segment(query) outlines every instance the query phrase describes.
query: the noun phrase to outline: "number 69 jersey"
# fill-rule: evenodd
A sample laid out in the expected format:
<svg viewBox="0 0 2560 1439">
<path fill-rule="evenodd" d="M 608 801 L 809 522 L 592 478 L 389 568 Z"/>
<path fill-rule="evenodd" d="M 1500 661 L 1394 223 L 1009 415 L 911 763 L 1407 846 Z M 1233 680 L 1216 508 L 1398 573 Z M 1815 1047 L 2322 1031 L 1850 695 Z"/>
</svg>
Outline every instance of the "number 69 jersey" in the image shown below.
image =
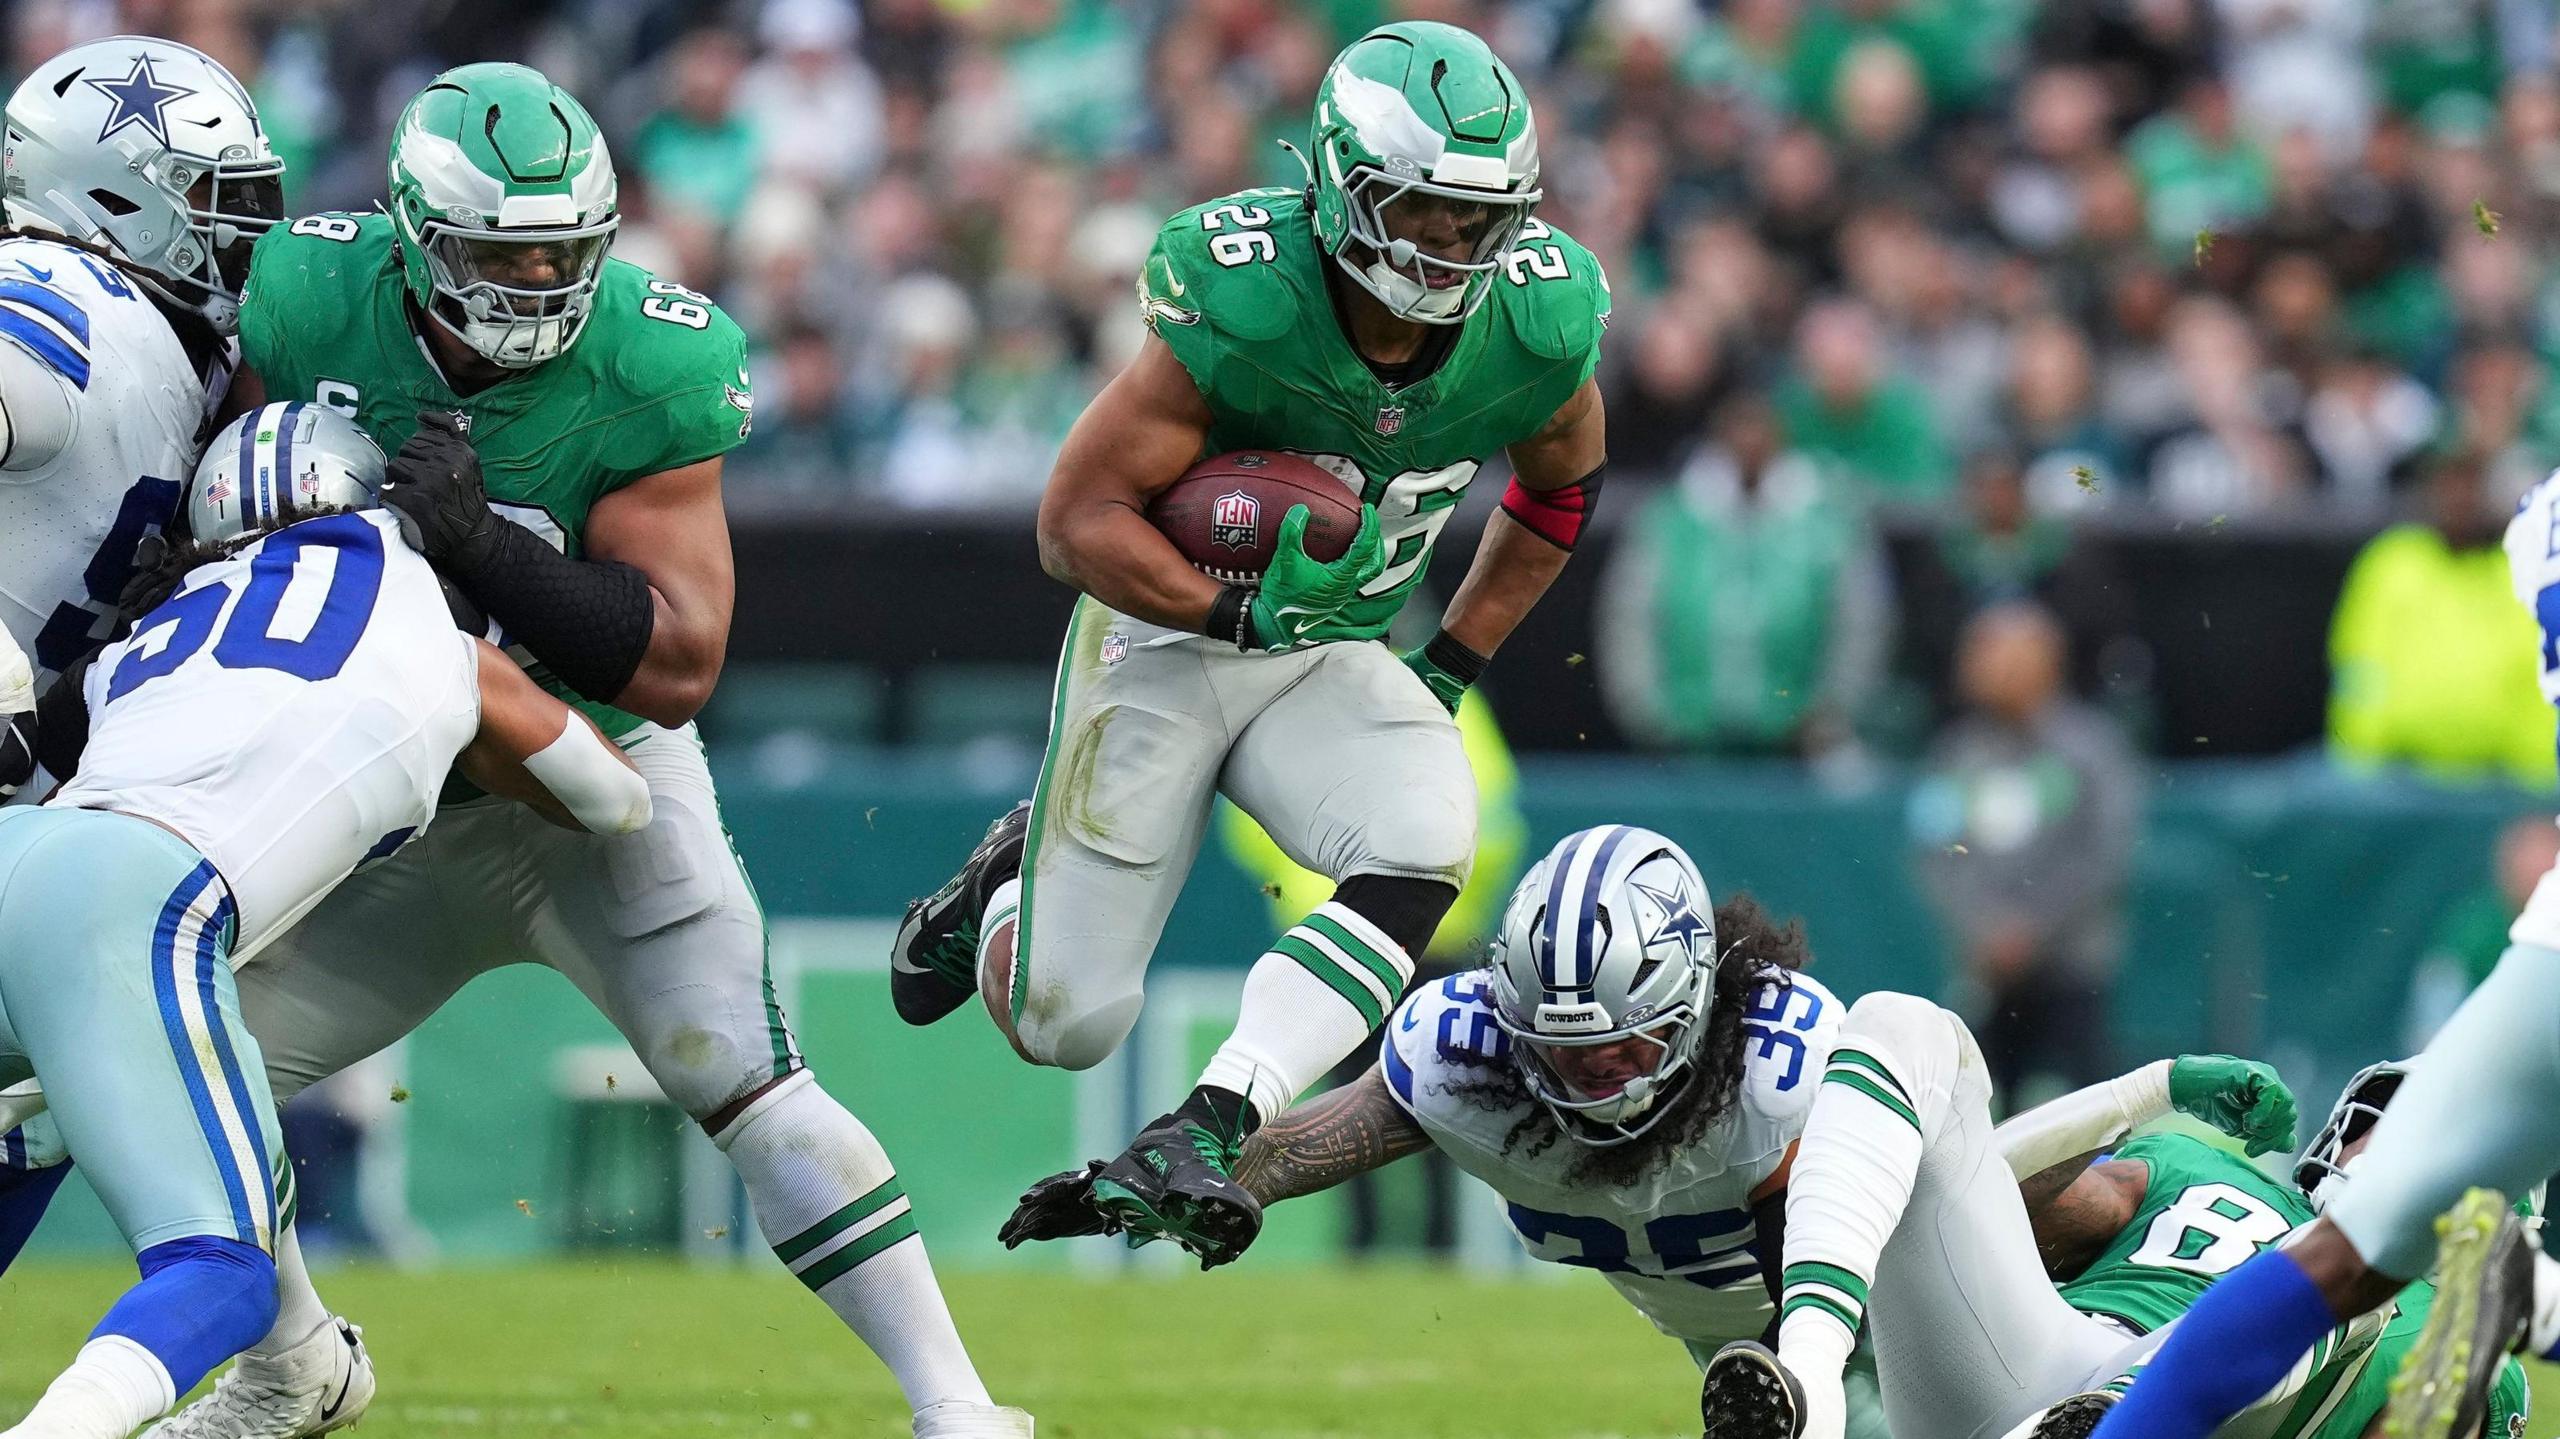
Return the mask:
<svg viewBox="0 0 2560 1439">
<path fill-rule="evenodd" d="M 31 657 L 39 673 L 58 672 L 91 648 L 131 572 L 136 545 L 170 519 L 195 459 L 208 405 L 207 384 L 169 323 L 137 284 L 106 260 L 53 241 L 19 237 L 0 240 L 0 341 L 37 362 L 73 415 L 70 439 L 55 459 L 34 469 L 0 471 L 0 625 Z"/>
<path fill-rule="evenodd" d="M 1633 1185 L 1576 1184 L 1567 1176 L 1586 1150 L 1553 1130 L 1544 1111 L 1515 1087 L 1488 1084 L 1507 1077 L 1509 1041 L 1496 1023 L 1488 971 L 1462 973 L 1416 991 L 1389 1020 L 1380 1063 L 1390 1092 L 1455 1163 L 1497 1191 L 1524 1247 L 1540 1260 L 1597 1270 L 1659 1328 L 1674 1337 L 1709 1344 L 1761 1334 L 1772 1313 L 1755 1251 L 1749 1196 L 1779 1168 L 1805 1123 L 1825 1061 L 1836 1043 L 1844 1008 L 1821 984 L 1800 974 L 1760 985 L 1744 1018 L 1746 1062 L 1734 1106 L 1669 1161 Z"/>
<path fill-rule="evenodd" d="M 605 495 L 643 478 L 721 456 L 746 440 L 753 419 L 742 331 L 705 296 L 608 257 L 586 328 L 560 356 L 464 397 L 455 393 L 418 339 L 387 215 L 316 214 L 266 232 L 257 242 L 241 315 L 242 360 L 263 380 L 270 399 L 310 399 L 351 416 L 389 456 L 414 432 L 421 410 L 463 413 L 493 509 L 572 555 L 581 554 L 589 511 Z M 609 738 L 639 726 L 638 716 L 579 698 L 521 651 L 516 656 L 545 688 L 588 713 Z"/>
<path fill-rule="evenodd" d="M 110 809 L 159 821 L 197 847 L 225 880 L 236 908 L 235 969 L 363 863 L 387 855 L 428 826 L 446 773 L 480 724 L 476 641 L 455 629 L 436 574 L 402 539 L 393 516 L 374 510 L 304 521 L 266 535 L 231 557 L 193 570 L 175 594 L 93 662 L 84 689 L 91 733 L 77 773 L 50 804 Z"/>
</svg>

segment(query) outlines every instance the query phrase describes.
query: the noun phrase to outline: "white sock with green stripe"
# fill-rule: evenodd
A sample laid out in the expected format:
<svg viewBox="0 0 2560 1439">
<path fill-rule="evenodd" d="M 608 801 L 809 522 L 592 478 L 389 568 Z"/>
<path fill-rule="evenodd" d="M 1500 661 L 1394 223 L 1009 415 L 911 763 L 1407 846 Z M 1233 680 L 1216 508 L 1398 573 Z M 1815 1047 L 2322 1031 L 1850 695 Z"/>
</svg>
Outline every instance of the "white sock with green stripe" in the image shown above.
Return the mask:
<svg viewBox="0 0 2560 1439">
<path fill-rule="evenodd" d="M 986 1404 L 989 1397 L 958 1337 L 892 1163 L 868 1129 L 801 1070 L 761 1096 L 713 1139 L 740 1173 L 762 1233 L 786 1266 L 845 1322 L 892 1372 L 913 1410 L 951 1401 Z"/>
<path fill-rule="evenodd" d="M 1200 1084 L 1246 1095 L 1259 1117 L 1275 1116 L 1368 1037 L 1395 1004 L 1412 975 L 1413 963 L 1400 946 L 1369 921 L 1340 902 L 1327 902 L 1286 933 L 1255 963 L 1246 980 L 1238 1024 L 1202 1074 Z"/>
<path fill-rule="evenodd" d="M 1864 1038 L 1859 1018 L 1899 1020 L 1894 1008 L 1926 1005 L 1924 1001 L 1897 996 L 1870 996 L 1853 1009 L 1839 1046 L 1829 1057 L 1789 1174 L 1779 1341 L 1782 1360 L 1808 1391 L 1809 1403 L 1817 1412 L 1839 1395 L 1841 1372 L 1854 1346 L 1880 1257 L 1911 1199 L 1926 1141 L 1910 1087 Z M 1877 1006 L 1880 998 L 1903 1004 Z"/>
</svg>

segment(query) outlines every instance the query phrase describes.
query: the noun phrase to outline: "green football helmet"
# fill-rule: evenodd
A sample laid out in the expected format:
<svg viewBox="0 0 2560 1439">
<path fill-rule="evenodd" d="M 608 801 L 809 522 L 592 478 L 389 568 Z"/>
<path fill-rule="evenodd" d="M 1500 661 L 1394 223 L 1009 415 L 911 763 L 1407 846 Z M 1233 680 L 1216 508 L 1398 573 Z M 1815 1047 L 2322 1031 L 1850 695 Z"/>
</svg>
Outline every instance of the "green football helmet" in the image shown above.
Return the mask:
<svg viewBox="0 0 2560 1439">
<path fill-rule="evenodd" d="M 1319 89 L 1311 138 L 1314 224 L 1319 242 L 1359 284 L 1401 319 L 1437 324 L 1460 323 L 1484 300 L 1496 268 L 1541 196 L 1535 128 L 1525 90 L 1515 75 L 1480 38 L 1461 28 L 1433 22 L 1399 22 L 1374 29 L 1337 56 Z"/>
<path fill-rule="evenodd" d="M 407 105 L 397 125 L 390 158 L 390 206 L 404 278 L 414 300 L 432 319 L 481 356 L 506 368 L 531 368 L 567 350 L 588 318 L 618 220 L 615 173 L 599 128 L 578 101 L 532 68 L 509 63 L 479 63 L 443 72 Z"/>
</svg>

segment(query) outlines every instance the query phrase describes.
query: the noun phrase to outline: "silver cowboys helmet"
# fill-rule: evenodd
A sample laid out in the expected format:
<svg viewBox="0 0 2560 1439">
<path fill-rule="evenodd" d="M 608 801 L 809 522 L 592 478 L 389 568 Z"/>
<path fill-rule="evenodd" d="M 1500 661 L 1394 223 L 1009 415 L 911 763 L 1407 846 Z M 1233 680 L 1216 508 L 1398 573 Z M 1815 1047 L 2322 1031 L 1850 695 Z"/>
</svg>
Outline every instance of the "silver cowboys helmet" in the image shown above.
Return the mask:
<svg viewBox="0 0 2560 1439">
<path fill-rule="evenodd" d="M 2346 1146 L 2367 1135 L 2415 1064 L 2416 1058 L 2376 1063 L 2359 1070 L 2347 1083 L 2318 1133 L 2305 1150 L 2294 1171 L 2294 1183 L 2308 1197 L 2315 1212 L 2323 1212 L 2347 1177 L 2354 1161 L 2339 1158 Z"/>
<path fill-rule="evenodd" d="M 218 544 L 283 523 L 289 511 L 309 512 L 337 508 L 367 509 L 376 505 L 386 466 L 382 450 L 348 416 L 315 402 L 268 403 L 235 419 L 209 442 L 190 485 L 187 504 L 190 533 L 199 543 Z"/>
<path fill-rule="evenodd" d="M 1568 836 L 1528 873 L 1513 894 L 1491 959 L 1497 1022 L 1510 1039 L 1513 1060 L 1529 1092 L 1575 1140 L 1597 1148 L 1622 1143 L 1646 1132 L 1670 1108 L 1662 1102 L 1687 1077 L 1703 1041 L 1719 955 L 1711 897 L 1697 868 L 1680 847 L 1658 832 L 1608 824 Z M 1568 1076 L 1591 1069 L 1575 1055 L 1632 1041 L 1640 1048 L 1628 1077 L 1588 1088 Z"/>
<path fill-rule="evenodd" d="M 145 284 L 167 301 L 202 314 L 220 333 L 234 334 L 254 241 L 282 218 L 283 161 L 273 152 L 248 93 L 220 63 L 188 46 L 149 37 L 117 36 L 74 46 L 34 69 L 12 94 L 6 106 L 4 208 L 8 224 L 96 245 L 134 267 Z"/>
</svg>

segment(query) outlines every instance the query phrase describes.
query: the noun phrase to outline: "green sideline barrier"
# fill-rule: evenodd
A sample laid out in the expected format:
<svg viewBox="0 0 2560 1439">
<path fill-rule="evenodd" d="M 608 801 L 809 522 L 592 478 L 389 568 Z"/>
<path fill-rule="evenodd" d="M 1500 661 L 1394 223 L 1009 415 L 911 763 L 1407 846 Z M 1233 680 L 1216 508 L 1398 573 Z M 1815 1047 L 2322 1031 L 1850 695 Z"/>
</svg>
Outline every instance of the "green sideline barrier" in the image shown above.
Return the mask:
<svg viewBox="0 0 2560 1439">
<path fill-rule="evenodd" d="M 733 754 L 721 766 L 727 815 L 775 922 L 777 982 L 815 1070 L 879 1135 L 899 1164 L 938 1262 L 965 1266 L 1003 1259 L 991 1236 L 1025 1182 L 1112 1145 L 1180 1092 L 1226 1028 L 1235 988 L 1272 920 L 1257 886 L 1213 849 L 1204 856 L 1168 926 L 1146 1020 L 1126 1054 L 1083 1076 L 1021 1066 L 974 1014 L 922 1032 L 897 1024 L 885 1004 L 884 926 L 909 896 L 938 884 L 990 818 L 1022 791 L 1019 763 L 903 755 L 802 766 L 784 786 Z M 2493 832 L 2529 802 L 2511 794 L 2348 781 L 2309 765 L 2233 763 L 2180 766 L 2155 783 L 2139 865 L 2113 1045 L 2122 1062 L 2202 1047 L 2258 1053 L 2280 1064 L 2314 1117 L 2353 1066 L 2398 1050 L 2409 971 L 2447 903 L 2485 882 Z M 404 1092 L 387 1192 L 406 1199 L 413 1256 L 488 1262 L 591 1243 L 671 1244 L 708 1257 L 746 1252 L 754 1237 L 725 1166 L 672 1112 L 639 1101 L 646 1078 L 626 1073 L 583 1104 L 564 1097 L 564 1051 L 617 1039 L 556 975 L 522 966 L 478 981 L 391 1058 L 385 1072 Z M 1909 878 L 1900 782 L 1853 794 L 1827 793 L 1788 769 L 1529 757 L 1520 790 L 1539 847 L 1579 825 L 1615 820 L 1658 827 L 1692 849 L 1715 890 L 1751 889 L 1777 912 L 1806 917 L 1822 977 L 1836 989 L 1945 991 L 1939 929 Z M 1342 1212 L 1327 1196 L 1275 1212 L 1266 1263 L 1335 1253 Z M 39 1253 L 112 1251 L 115 1241 L 92 1197 L 74 1184 L 35 1241 Z M 1110 1263 L 1107 1245 L 1004 1259 L 1004 1263 Z M 573 1194 L 570 1156 L 583 1141 L 589 1152 L 590 1187 Z M 1410 1209 L 1411 1187 L 1398 1183 L 1388 1208 Z"/>
</svg>

